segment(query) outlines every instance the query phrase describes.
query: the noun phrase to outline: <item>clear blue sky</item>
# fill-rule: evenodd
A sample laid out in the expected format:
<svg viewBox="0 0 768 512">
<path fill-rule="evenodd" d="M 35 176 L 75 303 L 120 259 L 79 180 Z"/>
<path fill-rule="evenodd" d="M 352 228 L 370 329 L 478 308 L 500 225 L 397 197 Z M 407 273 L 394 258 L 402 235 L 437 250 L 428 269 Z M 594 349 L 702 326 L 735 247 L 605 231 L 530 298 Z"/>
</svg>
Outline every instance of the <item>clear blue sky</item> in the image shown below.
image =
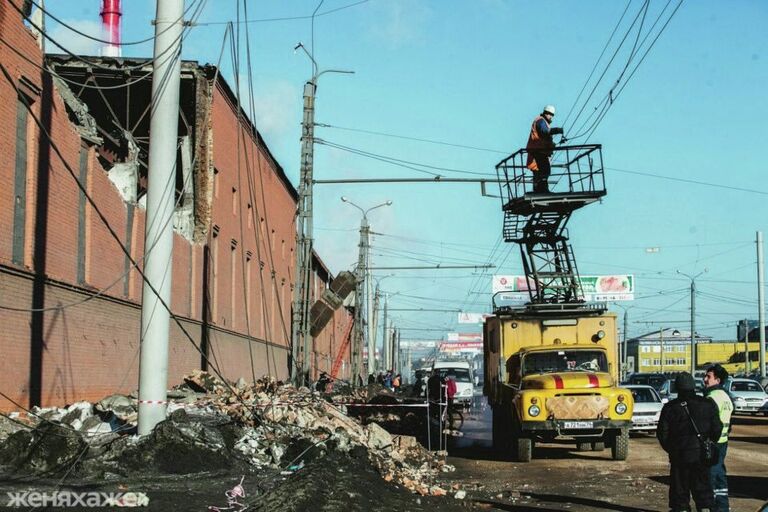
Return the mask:
<svg viewBox="0 0 768 512">
<path fill-rule="evenodd" d="M 733 339 L 737 319 L 757 316 L 755 230 L 767 230 L 765 133 L 768 44 L 768 1 L 685 0 L 588 142 L 603 143 L 608 194 L 603 203 L 577 212 L 569 230 L 581 274 L 635 273 L 638 299 L 630 303 L 630 336 L 665 326 L 688 330 L 689 309 L 688 280 L 677 275 L 676 270 L 694 274 L 709 269 L 698 281 L 697 331 L 722 339 Z M 625 8 L 627 1 L 565 1 L 527 2 L 492 0 L 460 1 L 372 0 L 315 18 L 314 53 L 320 68 L 351 69 L 355 75 L 324 75 L 319 81 L 316 122 L 483 148 L 472 150 L 330 128 L 317 128 L 318 138 L 360 150 L 428 165 L 492 174 L 498 160 L 525 144 L 531 120 L 548 103 L 558 106 L 555 126 L 565 118 Z M 365 208 L 390 199 L 395 203 L 371 214 L 374 250 L 374 265 L 496 263 L 495 273 L 521 274 L 520 251 L 507 243 L 493 251 L 501 233 L 500 200 L 481 197 L 479 185 L 421 185 L 316 186 L 316 248 L 334 272 L 350 268 L 356 260 L 360 212 L 338 200 L 343 194 Z M 300 41 L 311 47 L 311 15 L 317 1 L 248 1 L 248 17 L 254 19 L 300 17 L 304 19 L 256 22 L 249 25 L 257 126 L 294 184 L 298 175 L 302 84 L 312 75 L 309 59 L 292 49 Z M 476 312 L 489 311 L 490 273 L 418 270 L 386 279 L 381 286 L 392 293 L 391 307 L 458 308 Z M 322 145 L 316 145 L 316 179 L 352 177 L 424 177 L 429 175 Z M 225 26 L 203 24 L 236 19 L 235 0 L 209 0 L 184 46 L 184 59 L 216 63 Z M 93 34 L 99 30 L 98 2 L 94 0 L 48 0 L 45 5 L 56 15 Z M 125 0 L 124 42 L 152 36 L 153 0 Z M 401 327 L 457 329 L 455 313 L 395 313 Z M 590 113 L 618 77 L 637 33 L 637 23 L 584 111 Z M 645 2 L 633 0 L 588 88 L 587 93 Z M 53 36 L 75 51 L 94 54 L 94 45 L 49 21 Z M 651 0 L 644 22 L 640 42 L 668 2 Z M 633 68 L 679 0 L 672 0 L 627 73 Z M 126 46 L 123 55 L 149 57 L 150 45 Z M 319 13 L 352 4 L 356 0 L 324 0 Z M 222 64 L 225 78 L 234 83 L 229 46 Z M 405 331 L 403 337 L 440 338 L 441 332 Z M 718 185 L 709 186 L 622 172 L 617 169 Z M 245 28 L 241 25 L 241 53 L 245 60 Z M 659 247 L 658 253 L 646 253 L 646 247 Z M 444 176 L 467 176 L 438 170 Z"/>
</svg>

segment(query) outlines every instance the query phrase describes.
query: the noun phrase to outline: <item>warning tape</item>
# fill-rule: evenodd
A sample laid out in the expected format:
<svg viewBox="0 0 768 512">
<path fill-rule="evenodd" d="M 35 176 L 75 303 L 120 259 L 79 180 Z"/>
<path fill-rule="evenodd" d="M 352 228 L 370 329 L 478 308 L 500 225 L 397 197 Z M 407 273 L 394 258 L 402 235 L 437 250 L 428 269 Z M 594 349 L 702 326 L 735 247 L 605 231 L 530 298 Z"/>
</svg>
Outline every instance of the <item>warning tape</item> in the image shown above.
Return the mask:
<svg viewBox="0 0 768 512">
<path fill-rule="evenodd" d="M 422 408 L 429 407 L 428 403 L 420 404 L 379 404 L 357 403 L 328 403 L 328 405 L 339 406 L 360 407 L 398 408 L 408 407 L 415 408 Z M 287 405 L 302 406 L 318 405 L 318 403 L 308 402 L 270 402 L 268 403 L 255 403 L 254 406 L 266 407 Z M 447 405 L 444 403 L 440 404 L 433 404 L 435 405 Z"/>
<path fill-rule="evenodd" d="M 170 403 L 166 400 L 138 400 L 138 403 L 141 404 L 160 405 L 164 405 Z"/>
</svg>

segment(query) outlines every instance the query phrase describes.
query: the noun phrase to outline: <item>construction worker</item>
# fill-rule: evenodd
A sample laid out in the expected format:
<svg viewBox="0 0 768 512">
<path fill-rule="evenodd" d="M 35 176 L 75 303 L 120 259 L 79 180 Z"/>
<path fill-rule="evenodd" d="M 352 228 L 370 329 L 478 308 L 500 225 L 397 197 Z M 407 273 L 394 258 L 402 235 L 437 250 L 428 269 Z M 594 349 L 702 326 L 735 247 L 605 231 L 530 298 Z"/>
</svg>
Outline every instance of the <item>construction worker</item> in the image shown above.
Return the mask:
<svg viewBox="0 0 768 512">
<path fill-rule="evenodd" d="M 526 148 L 528 152 L 526 167 L 533 172 L 533 193 L 549 193 L 548 180 L 551 173 L 550 159 L 555 145 L 552 139 L 553 135 L 563 134 L 563 128 L 555 127 L 550 127 L 555 114 L 555 107 L 551 105 L 544 106 L 542 113 L 533 120 Z"/>
<path fill-rule="evenodd" d="M 729 512 L 729 506 L 727 476 L 724 461 L 726 456 L 731 417 L 733 412 L 733 404 L 730 397 L 723 387 L 728 377 L 728 371 L 720 365 L 716 364 L 708 368 L 704 377 L 704 382 L 706 387 L 705 396 L 713 401 L 717 406 L 720 420 L 723 425 L 720 437 L 717 442 L 719 457 L 717 463 L 710 468 L 710 477 L 715 499 L 714 511 L 719 512 Z"/>
</svg>

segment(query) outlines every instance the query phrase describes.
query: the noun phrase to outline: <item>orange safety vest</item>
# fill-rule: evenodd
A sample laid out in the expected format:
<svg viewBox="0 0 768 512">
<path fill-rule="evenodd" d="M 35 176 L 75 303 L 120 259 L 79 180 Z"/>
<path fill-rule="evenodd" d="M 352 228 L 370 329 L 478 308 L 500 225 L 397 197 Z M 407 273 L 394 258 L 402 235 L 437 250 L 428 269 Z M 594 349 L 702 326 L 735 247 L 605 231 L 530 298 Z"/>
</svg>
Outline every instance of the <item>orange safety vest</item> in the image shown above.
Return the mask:
<svg viewBox="0 0 768 512">
<path fill-rule="evenodd" d="M 528 150 L 526 166 L 530 171 L 539 171 L 538 166 L 533 156 L 533 153 L 543 153 L 550 157 L 552 153 L 551 149 L 554 145 L 550 141 L 541 138 L 536 130 L 536 126 L 539 120 L 544 120 L 548 128 L 551 126 L 543 116 L 537 116 L 533 121 L 526 148 Z"/>
</svg>

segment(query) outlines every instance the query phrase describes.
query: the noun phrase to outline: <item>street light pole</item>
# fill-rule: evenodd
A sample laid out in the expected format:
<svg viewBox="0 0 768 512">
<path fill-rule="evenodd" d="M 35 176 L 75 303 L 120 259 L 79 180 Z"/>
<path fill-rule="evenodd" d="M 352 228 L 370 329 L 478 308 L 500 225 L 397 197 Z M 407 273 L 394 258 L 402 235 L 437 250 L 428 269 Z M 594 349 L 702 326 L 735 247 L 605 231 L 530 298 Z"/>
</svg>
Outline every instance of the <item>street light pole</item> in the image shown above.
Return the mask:
<svg viewBox="0 0 768 512">
<path fill-rule="evenodd" d="M 363 312 L 365 307 L 369 312 L 368 321 L 371 321 L 369 301 L 371 297 L 365 297 L 366 274 L 369 267 L 369 237 L 370 227 L 368 221 L 367 214 L 371 211 L 378 208 L 391 205 L 392 201 L 388 201 L 369 208 L 364 209 L 345 197 L 340 197 L 342 201 L 358 209 L 362 214 L 360 230 L 360 236 L 358 262 L 356 274 L 355 316 L 353 345 L 352 350 L 352 364 L 353 372 L 352 377 L 353 387 L 357 386 L 358 378 L 361 367 L 361 355 L 365 334 Z M 373 336 L 368 335 L 368 356 L 366 377 L 375 372 L 375 349 Z"/>
<path fill-rule="evenodd" d="M 694 375 L 697 367 L 697 355 L 695 335 L 695 302 L 696 290 L 695 279 L 708 271 L 706 267 L 705 269 L 694 276 L 689 275 L 678 270 L 677 273 L 690 279 L 691 283 L 690 289 L 691 291 L 691 314 L 690 327 L 691 331 L 690 336 L 691 364 L 691 375 Z"/>
<path fill-rule="evenodd" d="M 623 381 L 626 377 L 626 375 L 628 356 L 627 352 L 628 348 L 627 342 L 628 336 L 628 311 L 631 307 L 624 306 L 620 304 L 615 304 L 616 306 L 621 308 L 624 312 L 623 319 L 623 330 L 622 343 L 623 347 L 621 350 L 621 362 L 620 377 Z"/>
<path fill-rule="evenodd" d="M 308 377 L 310 362 L 309 354 L 311 341 L 309 330 L 309 316 L 311 297 L 311 282 L 313 231 L 313 165 L 315 96 L 319 77 L 325 73 L 353 73 L 353 71 L 333 70 L 326 70 L 319 72 L 316 61 L 300 42 L 293 50 L 302 49 L 312 62 L 314 74 L 304 87 L 304 106 L 302 122 L 300 180 L 298 190 L 297 230 L 296 239 L 296 281 L 294 285 L 292 307 L 291 353 L 292 361 L 290 367 L 292 382 L 297 386 L 304 384 L 304 379 Z"/>
</svg>

